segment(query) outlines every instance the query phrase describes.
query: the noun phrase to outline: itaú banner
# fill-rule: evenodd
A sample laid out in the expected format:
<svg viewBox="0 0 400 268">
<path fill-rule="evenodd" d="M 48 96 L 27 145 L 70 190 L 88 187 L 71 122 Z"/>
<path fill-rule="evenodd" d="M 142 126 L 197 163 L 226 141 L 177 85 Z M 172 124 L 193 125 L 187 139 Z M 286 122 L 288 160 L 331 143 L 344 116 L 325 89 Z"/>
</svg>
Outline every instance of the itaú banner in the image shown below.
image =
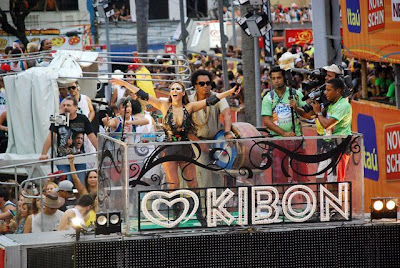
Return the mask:
<svg viewBox="0 0 400 268">
<path fill-rule="evenodd" d="M 198 227 L 201 221 L 201 227 L 242 226 L 294 222 L 298 223 L 307 222 L 328 222 L 332 220 L 351 220 L 351 186 L 349 182 L 319 184 L 315 183 L 292 185 L 279 185 L 197 189 L 183 189 L 172 191 L 161 191 L 139 192 L 140 207 L 139 218 L 139 229 L 181 228 Z M 328 189 L 337 188 L 336 195 Z"/>
</svg>

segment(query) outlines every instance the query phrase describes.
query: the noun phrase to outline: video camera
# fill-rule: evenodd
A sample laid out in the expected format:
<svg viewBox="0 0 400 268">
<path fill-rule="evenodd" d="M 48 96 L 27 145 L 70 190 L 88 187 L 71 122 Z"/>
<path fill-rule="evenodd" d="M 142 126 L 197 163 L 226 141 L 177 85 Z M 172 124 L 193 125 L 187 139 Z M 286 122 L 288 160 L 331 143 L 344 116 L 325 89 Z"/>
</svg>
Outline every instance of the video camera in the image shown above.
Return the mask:
<svg viewBox="0 0 400 268">
<path fill-rule="evenodd" d="M 300 72 L 299 70 L 304 73 L 309 74 L 311 81 L 302 83 L 302 89 L 306 92 L 311 91 L 302 98 L 303 101 L 310 99 L 318 102 L 326 107 L 330 104 L 326 97 L 324 93 L 325 89 L 325 81 L 326 71 L 322 67 L 313 71 L 311 71 L 300 69 L 292 69 L 292 71 Z M 354 87 L 352 82 L 351 73 L 349 69 L 344 69 L 344 75 L 338 75 L 337 78 L 341 79 L 344 84 L 343 97 L 349 97 L 352 93 Z M 300 108 L 302 108 L 306 113 L 310 112 L 313 108 L 309 103 Z"/>
</svg>

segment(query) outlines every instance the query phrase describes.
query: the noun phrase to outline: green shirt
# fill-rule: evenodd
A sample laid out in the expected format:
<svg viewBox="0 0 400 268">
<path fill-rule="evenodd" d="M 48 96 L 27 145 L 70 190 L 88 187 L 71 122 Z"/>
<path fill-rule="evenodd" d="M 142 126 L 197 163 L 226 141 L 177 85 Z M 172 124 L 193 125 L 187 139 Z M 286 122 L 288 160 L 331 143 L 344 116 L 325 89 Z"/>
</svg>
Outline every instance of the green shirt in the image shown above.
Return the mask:
<svg viewBox="0 0 400 268">
<path fill-rule="evenodd" d="M 333 127 L 332 131 L 328 131 L 333 135 L 351 135 L 352 112 L 352 108 L 351 105 L 346 98 L 340 97 L 340 99 L 335 103 L 328 106 L 327 114 L 327 118 L 333 118 L 339 122 Z M 328 136 L 330 133 L 327 133 Z"/>
<path fill-rule="evenodd" d="M 386 96 L 387 97 L 392 98 L 390 99 L 394 102 L 396 101 L 395 92 L 395 83 L 393 82 L 389 87 Z"/>
<path fill-rule="evenodd" d="M 393 82 L 389 79 L 386 79 L 385 81 L 380 77 L 375 80 L 375 86 L 378 86 L 382 92 L 383 90 L 385 93 L 388 88 L 392 83 Z"/>
<path fill-rule="evenodd" d="M 269 92 L 263 97 L 262 105 L 261 116 L 268 116 L 272 117 L 274 123 L 286 132 L 292 132 L 292 121 L 290 103 L 289 96 L 290 98 L 290 92 L 288 86 L 285 92 L 281 98 L 277 95 L 276 90 L 273 95 L 273 101 L 271 97 L 271 92 Z M 295 132 L 298 137 L 302 135 L 300 122 L 297 113 L 295 113 L 295 126 L 296 124 Z M 296 94 L 297 106 L 300 107 L 304 106 L 307 102 L 302 101 L 303 95 L 300 91 L 296 90 Z M 278 135 L 278 134 L 272 131 L 271 130 L 271 134 Z"/>
</svg>

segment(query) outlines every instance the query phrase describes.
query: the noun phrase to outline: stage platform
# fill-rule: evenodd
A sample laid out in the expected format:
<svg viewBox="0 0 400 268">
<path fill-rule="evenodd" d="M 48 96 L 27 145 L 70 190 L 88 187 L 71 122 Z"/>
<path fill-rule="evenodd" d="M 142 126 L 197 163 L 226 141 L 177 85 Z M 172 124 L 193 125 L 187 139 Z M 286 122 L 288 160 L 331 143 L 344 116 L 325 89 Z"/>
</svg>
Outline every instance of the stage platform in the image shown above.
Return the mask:
<svg viewBox="0 0 400 268">
<path fill-rule="evenodd" d="M 1 237 L 0 242 L 5 248 L 7 261 L 5 267 L 97 267 L 260 267 L 399 267 L 400 259 L 400 221 L 387 220 L 370 222 L 351 221 L 332 223 L 299 224 L 264 226 L 244 228 L 225 228 L 201 230 L 141 232 L 131 236 L 120 236 L 116 235 L 106 236 L 82 235 L 79 242 L 75 242 L 74 232 L 70 231 L 35 234 L 9 235 Z"/>
</svg>

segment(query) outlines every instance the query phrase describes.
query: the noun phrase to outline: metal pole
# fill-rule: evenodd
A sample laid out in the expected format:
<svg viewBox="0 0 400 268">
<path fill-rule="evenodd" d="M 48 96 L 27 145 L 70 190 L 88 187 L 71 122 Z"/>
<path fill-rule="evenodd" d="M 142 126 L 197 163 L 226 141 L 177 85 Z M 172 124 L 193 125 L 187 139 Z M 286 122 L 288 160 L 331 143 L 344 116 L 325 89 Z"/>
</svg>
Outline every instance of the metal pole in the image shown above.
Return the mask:
<svg viewBox="0 0 400 268">
<path fill-rule="evenodd" d="M 106 39 L 106 46 L 107 52 L 109 55 L 111 50 L 110 43 L 109 24 L 109 19 L 106 15 L 105 19 L 105 23 Z M 107 100 L 107 101 L 111 101 L 111 92 L 112 92 L 110 83 L 108 83 L 107 88 L 107 92 L 105 92 L 105 96 Z M 107 65 L 107 72 L 110 73 L 112 72 L 111 64 L 109 62 Z M 112 76 L 108 75 L 108 78 L 111 79 L 111 77 Z M 107 97 L 109 93 L 109 100 Z"/>
<path fill-rule="evenodd" d="M 218 13 L 220 28 L 221 43 L 222 57 L 223 77 L 225 91 L 229 90 L 229 83 L 227 66 L 226 57 L 226 49 L 227 37 L 225 36 L 224 29 L 223 10 L 223 0 L 218 0 Z"/>
<path fill-rule="evenodd" d="M 257 127 L 261 127 L 262 126 L 261 119 L 261 91 L 260 64 L 260 53 L 259 46 L 258 37 L 254 37 L 254 51 L 255 71 L 254 69 L 255 77 L 255 90 L 256 110 L 256 123 Z"/>
<path fill-rule="evenodd" d="M 181 33 L 181 38 L 183 49 L 183 54 L 186 55 L 187 55 L 187 46 L 186 42 L 187 34 L 185 23 L 184 14 L 184 9 L 183 0 L 179 0 L 180 13 L 180 17 Z"/>
<path fill-rule="evenodd" d="M 232 34 L 233 46 L 237 47 L 237 39 L 236 30 L 235 25 L 236 27 L 235 18 L 235 10 L 233 0 L 231 0 L 232 14 Z"/>
</svg>

